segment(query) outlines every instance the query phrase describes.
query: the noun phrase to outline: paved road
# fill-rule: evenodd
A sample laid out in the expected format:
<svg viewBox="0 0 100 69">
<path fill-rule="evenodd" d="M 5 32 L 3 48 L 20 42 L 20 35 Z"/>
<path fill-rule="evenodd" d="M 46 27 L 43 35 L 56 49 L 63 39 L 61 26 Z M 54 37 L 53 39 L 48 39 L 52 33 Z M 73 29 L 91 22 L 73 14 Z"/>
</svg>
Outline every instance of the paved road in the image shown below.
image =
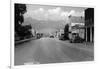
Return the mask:
<svg viewBox="0 0 100 69">
<path fill-rule="evenodd" d="M 42 38 L 37 40 L 33 40 L 29 42 L 28 42 L 18 45 L 16 45 L 15 52 L 15 65 L 31 64 L 36 64 L 41 63 L 39 64 L 50 63 L 54 63 L 65 62 L 69 62 L 84 61 L 93 60 L 93 50 L 83 49 L 85 48 L 80 48 L 74 45 L 76 44 L 73 44 L 73 45 L 70 43 L 61 41 L 57 39 L 53 38 Z"/>
</svg>

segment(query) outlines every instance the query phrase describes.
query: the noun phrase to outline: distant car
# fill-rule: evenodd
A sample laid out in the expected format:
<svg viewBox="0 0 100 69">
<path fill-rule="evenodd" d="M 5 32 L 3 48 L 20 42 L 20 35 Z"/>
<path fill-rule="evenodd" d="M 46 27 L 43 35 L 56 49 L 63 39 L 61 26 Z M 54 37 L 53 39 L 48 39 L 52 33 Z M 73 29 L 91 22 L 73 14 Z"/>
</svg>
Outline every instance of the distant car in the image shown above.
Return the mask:
<svg viewBox="0 0 100 69">
<path fill-rule="evenodd" d="M 60 35 L 59 40 L 65 40 L 64 35 L 65 34 L 61 34 L 61 37 Z"/>
<path fill-rule="evenodd" d="M 52 36 L 51 34 L 50 38 L 54 38 L 53 34 Z"/>
<path fill-rule="evenodd" d="M 40 33 L 37 33 L 37 39 L 38 39 L 42 38 L 40 37 Z"/>
</svg>

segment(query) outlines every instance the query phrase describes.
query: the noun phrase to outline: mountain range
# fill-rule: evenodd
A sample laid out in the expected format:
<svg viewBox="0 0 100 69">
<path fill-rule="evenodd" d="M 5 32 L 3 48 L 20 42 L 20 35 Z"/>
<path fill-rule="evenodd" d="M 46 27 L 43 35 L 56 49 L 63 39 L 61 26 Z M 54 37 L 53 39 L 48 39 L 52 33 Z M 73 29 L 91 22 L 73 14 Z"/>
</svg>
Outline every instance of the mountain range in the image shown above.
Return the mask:
<svg viewBox="0 0 100 69">
<path fill-rule="evenodd" d="M 70 22 L 68 21 L 61 20 L 59 21 L 54 20 L 56 21 L 46 20 L 48 21 L 41 20 L 37 20 L 30 17 L 28 17 L 24 19 L 24 21 L 23 25 L 31 24 L 32 28 L 38 31 L 48 32 L 49 31 L 56 31 L 62 29 L 64 29 L 65 25 Z M 79 23 L 85 22 L 84 21 L 84 17 L 72 17 L 70 18 L 71 22 L 76 23 L 74 22 Z"/>
</svg>

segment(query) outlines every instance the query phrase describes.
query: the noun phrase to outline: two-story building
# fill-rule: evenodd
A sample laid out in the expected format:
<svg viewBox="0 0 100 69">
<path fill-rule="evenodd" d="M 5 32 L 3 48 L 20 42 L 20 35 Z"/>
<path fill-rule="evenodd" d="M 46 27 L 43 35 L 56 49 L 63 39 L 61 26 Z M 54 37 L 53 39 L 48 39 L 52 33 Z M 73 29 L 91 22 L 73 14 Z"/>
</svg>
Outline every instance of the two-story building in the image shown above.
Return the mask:
<svg viewBox="0 0 100 69">
<path fill-rule="evenodd" d="M 86 42 L 94 42 L 94 8 L 87 8 L 85 11 L 85 38 Z"/>
</svg>

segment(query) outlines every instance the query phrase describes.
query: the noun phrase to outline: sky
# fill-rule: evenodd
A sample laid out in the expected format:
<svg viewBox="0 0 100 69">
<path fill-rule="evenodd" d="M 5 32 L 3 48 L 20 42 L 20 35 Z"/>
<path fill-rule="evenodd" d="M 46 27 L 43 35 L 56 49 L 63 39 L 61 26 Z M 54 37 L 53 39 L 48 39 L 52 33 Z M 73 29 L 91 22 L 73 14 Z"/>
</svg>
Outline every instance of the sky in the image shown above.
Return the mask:
<svg viewBox="0 0 100 69">
<path fill-rule="evenodd" d="M 58 21 L 62 20 L 66 21 L 70 18 L 67 17 L 71 15 L 72 16 L 83 16 L 84 18 L 84 10 L 87 8 L 83 7 L 76 7 L 62 6 L 57 6 L 43 5 L 36 5 L 28 4 L 26 5 L 27 7 L 27 11 L 24 15 L 24 19 L 25 18 L 31 17 L 32 19 L 41 20 L 48 21 L 49 20 L 54 21 Z"/>
<path fill-rule="evenodd" d="M 68 17 L 68 16 L 72 15 L 70 16 L 73 16 L 82 17 L 80 16 L 84 17 L 84 10 L 87 8 L 83 7 L 76 7 L 64 6 L 60 6 L 46 5 L 31 4 L 27 4 L 26 7 L 27 7 L 27 11 L 24 15 L 24 24 L 31 24 L 33 29 L 38 30 L 36 31 L 47 32 L 45 33 L 49 32 L 47 33 L 52 32 L 53 32 L 60 29 L 63 29 L 67 23 L 70 23 L 70 21 Z"/>
</svg>

